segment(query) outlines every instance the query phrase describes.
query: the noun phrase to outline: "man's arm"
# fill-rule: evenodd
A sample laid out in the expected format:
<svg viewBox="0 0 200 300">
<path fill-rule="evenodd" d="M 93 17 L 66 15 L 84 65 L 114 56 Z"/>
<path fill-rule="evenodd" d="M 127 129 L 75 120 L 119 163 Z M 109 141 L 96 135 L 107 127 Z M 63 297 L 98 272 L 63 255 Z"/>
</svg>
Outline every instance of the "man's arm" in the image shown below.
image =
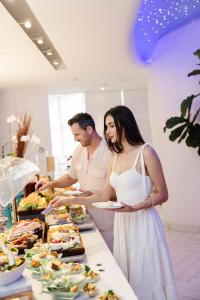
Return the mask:
<svg viewBox="0 0 200 300">
<path fill-rule="evenodd" d="M 35 187 L 35 189 L 41 191 L 45 189 L 52 188 L 62 188 L 67 187 L 77 182 L 78 181 L 76 171 L 75 165 L 76 159 L 79 154 L 79 147 L 77 147 L 74 152 L 72 156 L 71 166 L 67 173 L 57 179 L 47 183 L 43 181 L 38 181 Z"/>
<path fill-rule="evenodd" d="M 77 179 L 72 178 L 67 172 L 66 174 L 65 174 L 57 179 L 52 181 L 51 184 L 51 188 L 62 188 L 67 187 L 77 182 Z"/>
<path fill-rule="evenodd" d="M 77 182 L 77 179 L 72 178 L 69 174 L 65 173 L 67 174 L 65 174 L 57 179 L 47 183 L 43 181 L 38 181 L 36 184 L 35 189 L 41 191 L 45 189 L 52 188 L 63 188 L 71 185 Z"/>
</svg>

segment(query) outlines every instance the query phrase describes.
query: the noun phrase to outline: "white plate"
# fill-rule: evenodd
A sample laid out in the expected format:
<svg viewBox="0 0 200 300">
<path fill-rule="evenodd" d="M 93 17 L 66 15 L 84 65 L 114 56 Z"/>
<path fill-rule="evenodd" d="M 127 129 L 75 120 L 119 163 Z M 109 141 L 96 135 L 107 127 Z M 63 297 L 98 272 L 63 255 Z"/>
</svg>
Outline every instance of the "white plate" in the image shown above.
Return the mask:
<svg viewBox="0 0 200 300">
<path fill-rule="evenodd" d="M 77 190 L 73 191 L 75 190 L 67 190 L 65 191 L 61 194 L 68 195 L 81 195 L 83 192 Z"/>
<path fill-rule="evenodd" d="M 97 208 L 108 209 L 112 209 L 121 208 L 124 206 L 118 202 L 111 201 L 108 201 L 104 202 L 96 202 L 91 204 Z"/>
</svg>

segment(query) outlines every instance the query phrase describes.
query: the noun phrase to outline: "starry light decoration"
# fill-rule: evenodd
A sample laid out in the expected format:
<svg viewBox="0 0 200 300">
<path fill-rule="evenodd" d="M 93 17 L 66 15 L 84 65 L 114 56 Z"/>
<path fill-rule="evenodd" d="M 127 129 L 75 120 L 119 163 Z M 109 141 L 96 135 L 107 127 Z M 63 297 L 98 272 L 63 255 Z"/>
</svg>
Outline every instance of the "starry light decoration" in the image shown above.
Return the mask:
<svg viewBox="0 0 200 300">
<path fill-rule="evenodd" d="M 133 32 L 133 45 L 136 49 L 138 55 L 143 61 L 150 62 L 152 58 L 154 50 L 156 46 L 157 41 L 163 36 L 172 31 L 184 25 L 197 18 L 200 18 L 200 0 L 142 0 L 138 13 L 136 21 Z"/>
</svg>

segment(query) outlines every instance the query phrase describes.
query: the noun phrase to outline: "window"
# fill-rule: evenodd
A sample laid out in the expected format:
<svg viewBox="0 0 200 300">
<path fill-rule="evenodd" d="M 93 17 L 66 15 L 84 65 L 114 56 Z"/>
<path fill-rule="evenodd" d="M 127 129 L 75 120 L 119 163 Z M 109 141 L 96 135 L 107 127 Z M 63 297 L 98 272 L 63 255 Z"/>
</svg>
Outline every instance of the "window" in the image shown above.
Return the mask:
<svg viewBox="0 0 200 300">
<path fill-rule="evenodd" d="M 74 140 L 73 136 L 70 129 L 68 125 L 68 120 L 74 116 L 77 113 L 86 111 L 85 94 L 81 93 L 77 94 L 53 95 L 49 95 L 49 112 L 50 124 L 51 136 L 52 152 L 55 157 L 55 161 L 56 169 L 55 173 L 56 177 L 62 175 L 67 169 L 67 158 L 69 158 L 78 144 Z"/>
</svg>

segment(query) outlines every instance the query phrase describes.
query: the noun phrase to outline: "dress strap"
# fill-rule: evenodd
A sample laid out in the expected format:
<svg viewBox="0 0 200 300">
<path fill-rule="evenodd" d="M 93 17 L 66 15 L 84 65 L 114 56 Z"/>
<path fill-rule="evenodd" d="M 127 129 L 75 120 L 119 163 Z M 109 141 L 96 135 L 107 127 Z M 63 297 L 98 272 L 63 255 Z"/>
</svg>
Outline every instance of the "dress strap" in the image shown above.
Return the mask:
<svg viewBox="0 0 200 300">
<path fill-rule="evenodd" d="M 142 179 L 143 191 L 144 199 L 146 199 L 147 195 L 147 185 L 146 181 L 145 168 L 144 158 L 143 154 L 145 146 L 149 145 L 147 144 L 149 143 L 144 143 L 146 144 L 143 144 L 141 148 L 141 152 L 139 153 L 141 153 L 140 157 L 141 163 L 142 175 Z"/>
<path fill-rule="evenodd" d="M 133 169 L 136 167 L 139 157 L 142 151 L 142 149 L 145 144 L 143 144 L 139 149 L 137 154 L 133 165 Z"/>
</svg>

